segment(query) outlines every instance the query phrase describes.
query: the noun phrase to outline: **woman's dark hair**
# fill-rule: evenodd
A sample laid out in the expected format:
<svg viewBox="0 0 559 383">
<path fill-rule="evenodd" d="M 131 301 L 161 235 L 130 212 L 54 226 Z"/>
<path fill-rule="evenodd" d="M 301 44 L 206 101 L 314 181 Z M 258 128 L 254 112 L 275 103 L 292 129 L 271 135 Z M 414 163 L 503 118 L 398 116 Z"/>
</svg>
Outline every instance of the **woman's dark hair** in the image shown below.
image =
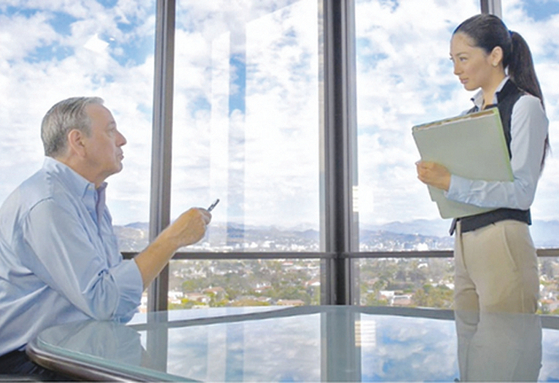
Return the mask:
<svg viewBox="0 0 559 383">
<path fill-rule="evenodd" d="M 475 46 L 481 48 L 488 54 L 492 52 L 495 47 L 501 47 L 503 54 L 503 67 L 508 70 L 508 74 L 513 82 L 521 89 L 540 99 L 543 107 L 543 94 L 538 80 L 536 75 L 532 57 L 530 50 L 526 42 L 520 34 L 508 30 L 508 29 L 501 19 L 494 15 L 488 14 L 478 14 L 464 21 L 454 30 L 453 35 L 457 33 L 462 33 L 471 38 Z M 545 153 L 549 148 L 549 140 L 546 136 L 545 147 Z"/>
<path fill-rule="evenodd" d="M 543 102 L 543 97 L 540 85 L 536 75 L 530 50 L 525 40 L 518 33 L 509 31 L 501 19 L 494 15 L 488 14 L 479 14 L 466 20 L 457 27 L 453 33 L 463 33 L 472 39 L 476 47 L 484 49 L 487 54 L 491 53 L 494 48 L 500 46 L 503 52 L 503 67 L 508 69 L 508 74 L 512 80 L 518 87 L 539 98 Z"/>
</svg>

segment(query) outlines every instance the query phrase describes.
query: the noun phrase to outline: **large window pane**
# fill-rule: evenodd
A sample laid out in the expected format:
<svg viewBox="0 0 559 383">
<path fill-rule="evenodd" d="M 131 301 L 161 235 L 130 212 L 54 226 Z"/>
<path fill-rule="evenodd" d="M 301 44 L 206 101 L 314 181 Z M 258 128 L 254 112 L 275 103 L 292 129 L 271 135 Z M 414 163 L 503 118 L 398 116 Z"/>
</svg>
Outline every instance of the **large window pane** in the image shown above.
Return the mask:
<svg viewBox="0 0 559 383">
<path fill-rule="evenodd" d="M 536 70 L 543 92 L 546 110 L 549 121 L 549 135 L 552 152 L 547 158 L 544 170 L 539 183 L 534 203 L 531 209 L 534 222 L 531 229 L 534 241 L 538 248 L 559 248 L 559 201 L 558 197 L 559 183 L 559 158 L 556 153 L 559 146 L 559 80 L 557 76 L 559 69 L 559 44 L 553 37 L 559 30 L 559 1 L 537 2 L 526 0 L 503 2 L 503 19 L 509 29 L 520 33 L 527 42 L 532 52 Z"/>
<path fill-rule="evenodd" d="M 360 305 L 371 306 L 429 307 L 434 308 L 449 309 L 453 307 L 454 278 L 454 260 L 450 258 L 392 258 L 388 259 L 363 259 L 358 261 L 361 275 L 360 294 Z M 540 277 L 540 296 L 538 313 L 555 315 L 559 314 L 559 260 L 555 257 L 539 257 L 538 262 Z"/>
<path fill-rule="evenodd" d="M 320 304 L 320 260 L 290 259 L 274 259 L 270 260 L 196 260 L 173 261 L 170 268 L 169 303 L 169 309 L 233 306 L 269 306 L 284 305 L 288 306 L 315 305 Z"/>
<path fill-rule="evenodd" d="M 553 37 L 559 30 L 559 2 L 551 1 L 542 3 L 525 0 L 510 2 L 503 2 L 503 19 L 511 31 L 516 31 L 522 35 L 527 42 L 532 52 L 537 74 L 543 91 L 546 111 L 549 121 L 549 135 L 552 152 L 547 158 L 544 170 L 539 183 L 534 204 L 531 209 L 533 222 L 531 230 L 535 244 L 540 248 L 559 248 L 559 207 L 557 190 L 559 190 L 559 158 L 556 153 L 559 146 L 559 81 L 556 75 L 559 69 L 559 45 Z M 559 277 L 557 270 L 559 265 L 557 258 L 542 258 L 540 262 L 540 307 L 543 313 L 559 314 Z"/>
<path fill-rule="evenodd" d="M 433 308 L 448 309 L 452 308 L 454 285 L 453 279 L 454 265 L 452 258 L 391 258 L 389 259 L 363 259 L 359 261 L 360 274 L 361 278 L 360 305 L 369 306 L 429 307 Z"/>
<path fill-rule="evenodd" d="M 449 56 L 450 37 L 453 30 L 462 20 L 479 12 L 479 1 L 473 0 L 458 3 L 450 1 L 420 2 L 409 0 L 395 1 L 355 0 L 356 50 L 359 211 L 359 250 L 369 252 L 452 250 L 453 240 L 448 234 L 449 222 L 439 217 L 437 207 L 430 199 L 426 186 L 417 180 L 414 163 L 420 158 L 410 132 L 413 125 L 456 115 L 469 108 L 469 96 L 455 78 Z M 364 305 L 422 306 L 444 308 L 451 308 L 453 291 L 452 270 L 452 259 L 429 259 L 403 258 L 399 259 L 365 259 L 354 262 L 358 269 L 358 303 Z"/>
<path fill-rule="evenodd" d="M 14 2 L 0 3 L 0 138 L 0 200 L 4 200 L 17 185 L 42 166 L 43 150 L 40 138 L 40 125 L 42 117 L 53 104 L 65 98 L 76 96 L 99 96 L 105 99 L 105 104 L 113 113 L 119 128 L 129 141 L 124 148 L 124 170 L 119 174 L 109 178 L 108 203 L 121 241 L 121 250 L 140 251 L 145 244 L 145 231 L 140 229 L 142 225 L 126 226 L 132 223 L 148 221 L 150 156 L 151 150 L 151 118 L 153 86 L 154 1 L 132 2 L 100 1 L 73 1 L 71 6 L 63 2 Z"/>
<path fill-rule="evenodd" d="M 417 180 L 414 163 L 420 158 L 411 134 L 412 125 L 456 115 L 470 107 L 469 95 L 453 75 L 452 65 L 448 58 L 451 32 L 461 21 L 479 12 L 479 1 L 437 1 L 419 2 L 412 0 L 393 1 L 357 0 L 355 6 L 356 34 L 358 151 L 360 250 L 367 251 L 450 249 L 453 241 L 448 237 L 449 222 L 439 218 L 437 207 L 431 201 L 426 187 Z"/>
<path fill-rule="evenodd" d="M 205 242 L 188 250 L 235 251 L 315 251 L 318 243 L 319 207 L 319 50 L 318 2 L 314 0 L 292 1 L 215 1 L 207 2 L 182 0 L 177 2 L 172 195 L 172 216 L 191 206 L 207 206 L 218 197 L 221 201 L 213 212 L 213 220 Z M 298 237 L 306 237 L 302 247 Z"/>
<path fill-rule="evenodd" d="M 539 308 L 542 313 L 557 315 L 559 314 L 559 259 L 556 257 L 540 257 L 539 261 L 540 281 L 540 297 Z"/>
<path fill-rule="evenodd" d="M 319 65 L 319 9 L 317 0 L 251 1 L 218 1 L 206 2 L 182 0 L 177 1 L 173 132 L 172 213 L 173 218 L 190 206 L 207 206 L 219 197 L 220 202 L 212 213 L 213 219 L 204 240 L 185 251 L 235 252 L 298 252 L 319 251 L 319 105 L 320 76 Z M 314 287 L 307 284 L 318 274 L 318 261 L 311 261 L 311 268 L 306 260 L 218 261 L 171 261 L 169 304 L 170 308 L 229 305 L 316 304 L 320 300 L 318 281 Z"/>
</svg>

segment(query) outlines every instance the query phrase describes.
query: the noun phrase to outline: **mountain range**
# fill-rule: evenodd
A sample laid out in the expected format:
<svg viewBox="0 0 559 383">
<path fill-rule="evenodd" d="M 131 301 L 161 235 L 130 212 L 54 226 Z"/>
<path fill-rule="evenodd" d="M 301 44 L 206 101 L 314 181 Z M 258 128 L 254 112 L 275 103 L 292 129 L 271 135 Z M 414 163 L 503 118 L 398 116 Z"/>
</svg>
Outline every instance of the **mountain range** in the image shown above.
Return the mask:
<svg viewBox="0 0 559 383">
<path fill-rule="evenodd" d="M 292 228 L 279 228 L 272 226 L 252 226 L 233 223 L 226 224 L 217 222 L 210 225 L 206 237 L 199 245 L 209 246 L 208 239 L 215 250 L 246 250 L 248 246 L 255 251 L 319 251 L 319 244 L 320 238 L 319 231 L 304 225 Z M 406 222 L 392 222 L 378 225 L 362 224 L 360 228 L 360 246 L 362 250 L 367 251 L 436 250 L 452 248 L 453 239 L 448 232 L 451 220 L 414 220 Z M 148 223 L 138 222 L 122 226 L 115 226 L 115 231 L 122 251 L 140 251 L 148 244 Z M 530 229 L 537 248 L 559 248 L 559 220 L 541 221 L 535 220 Z"/>
</svg>

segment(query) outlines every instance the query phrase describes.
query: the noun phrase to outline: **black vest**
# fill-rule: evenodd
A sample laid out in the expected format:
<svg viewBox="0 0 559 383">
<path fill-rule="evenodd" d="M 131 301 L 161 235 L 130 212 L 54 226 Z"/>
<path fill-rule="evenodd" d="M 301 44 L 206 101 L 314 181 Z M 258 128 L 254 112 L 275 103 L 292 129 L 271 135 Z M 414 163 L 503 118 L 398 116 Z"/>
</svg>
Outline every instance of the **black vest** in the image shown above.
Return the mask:
<svg viewBox="0 0 559 383">
<path fill-rule="evenodd" d="M 461 223 L 461 231 L 466 232 L 475 230 L 497 222 L 510 219 L 527 223 L 529 226 L 531 223 L 531 217 L 530 210 L 524 210 L 504 208 L 500 208 L 495 210 L 467 217 L 463 217 L 458 219 Z M 509 156 L 512 156 L 510 148 L 511 138 L 511 119 L 513 107 L 520 97 L 525 93 L 516 86 L 512 81 L 508 80 L 500 92 L 497 92 L 498 105 L 491 105 L 485 108 L 498 107 L 506 141 L 509 152 Z M 474 106 L 468 113 L 476 112 L 478 108 Z M 454 232 L 455 222 L 453 222 L 451 233 Z"/>
</svg>

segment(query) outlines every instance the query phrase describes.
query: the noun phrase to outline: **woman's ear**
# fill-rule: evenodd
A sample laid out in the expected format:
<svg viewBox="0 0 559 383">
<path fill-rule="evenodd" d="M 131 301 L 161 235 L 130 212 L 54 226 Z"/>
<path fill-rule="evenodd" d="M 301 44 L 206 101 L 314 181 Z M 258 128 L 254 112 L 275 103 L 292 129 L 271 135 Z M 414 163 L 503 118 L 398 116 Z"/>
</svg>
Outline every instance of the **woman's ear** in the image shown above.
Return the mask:
<svg viewBox="0 0 559 383">
<path fill-rule="evenodd" d="M 495 67 L 499 66 L 499 64 L 502 64 L 503 60 L 503 51 L 501 47 L 497 46 L 491 51 L 489 59 L 490 61 L 492 66 Z"/>
</svg>

